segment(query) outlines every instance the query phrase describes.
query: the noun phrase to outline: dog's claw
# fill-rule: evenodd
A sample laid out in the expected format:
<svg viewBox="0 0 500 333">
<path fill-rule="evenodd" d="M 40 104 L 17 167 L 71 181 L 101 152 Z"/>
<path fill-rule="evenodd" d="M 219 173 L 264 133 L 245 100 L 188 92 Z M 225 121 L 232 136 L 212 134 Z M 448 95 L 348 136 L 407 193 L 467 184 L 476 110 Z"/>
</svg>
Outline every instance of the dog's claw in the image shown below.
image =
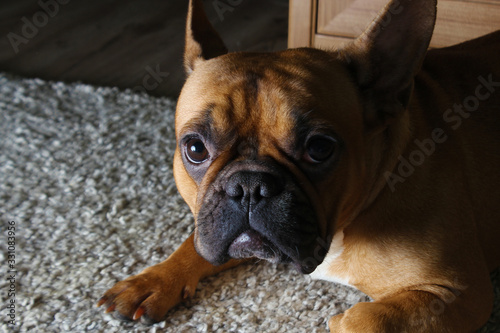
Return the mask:
<svg viewBox="0 0 500 333">
<path fill-rule="evenodd" d="M 135 312 L 133 316 L 133 320 L 135 321 L 141 318 L 143 315 L 145 311 L 145 310 L 143 307 L 139 307 Z"/>
<path fill-rule="evenodd" d="M 189 286 L 185 286 L 183 289 L 182 294 L 182 299 L 184 300 L 189 299 L 193 297 L 193 293 L 190 287 Z"/>
<path fill-rule="evenodd" d="M 96 305 L 96 307 L 100 307 L 101 306 L 105 303 L 106 303 L 107 299 L 106 297 L 102 297 L 101 300 L 100 298 Z"/>
<path fill-rule="evenodd" d="M 115 304 L 111 304 L 106 310 L 105 313 L 109 313 L 114 311 L 116 306 Z"/>
</svg>

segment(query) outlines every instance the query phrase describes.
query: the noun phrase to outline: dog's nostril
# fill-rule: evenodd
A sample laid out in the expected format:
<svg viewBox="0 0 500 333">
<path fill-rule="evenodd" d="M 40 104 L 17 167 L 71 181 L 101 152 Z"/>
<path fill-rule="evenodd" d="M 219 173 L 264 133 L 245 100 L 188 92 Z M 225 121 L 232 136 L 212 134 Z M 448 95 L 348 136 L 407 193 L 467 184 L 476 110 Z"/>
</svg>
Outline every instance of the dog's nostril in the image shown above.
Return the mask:
<svg viewBox="0 0 500 333">
<path fill-rule="evenodd" d="M 226 187 L 226 192 L 230 197 L 237 198 L 243 197 L 245 192 L 243 188 L 240 184 L 228 184 L 230 185 Z"/>
<path fill-rule="evenodd" d="M 280 193 L 281 189 L 278 183 L 278 179 L 273 179 L 270 181 L 262 184 L 257 192 L 261 197 L 263 197 L 267 198 L 272 197 Z"/>
</svg>

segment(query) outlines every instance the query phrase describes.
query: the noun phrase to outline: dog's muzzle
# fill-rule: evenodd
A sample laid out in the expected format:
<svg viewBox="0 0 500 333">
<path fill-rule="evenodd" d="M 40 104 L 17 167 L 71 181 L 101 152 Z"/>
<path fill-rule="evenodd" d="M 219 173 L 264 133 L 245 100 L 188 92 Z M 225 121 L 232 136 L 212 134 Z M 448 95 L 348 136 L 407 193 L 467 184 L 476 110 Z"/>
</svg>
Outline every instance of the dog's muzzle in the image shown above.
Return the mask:
<svg viewBox="0 0 500 333">
<path fill-rule="evenodd" d="M 315 213 L 307 197 L 293 179 L 290 173 L 273 164 L 236 162 L 224 169 L 209 188 L 197 218 L 196 239 L 195 244 L 200 255 L 213 264 L 222 264 L 231 258 L 238 259 L 252 257 L 268 260 L 272 262 L 293 262 L 302 273 L 310 273 L 321 263 L 327 250 L 319 248 L 319 230 Z"/>
</svg>

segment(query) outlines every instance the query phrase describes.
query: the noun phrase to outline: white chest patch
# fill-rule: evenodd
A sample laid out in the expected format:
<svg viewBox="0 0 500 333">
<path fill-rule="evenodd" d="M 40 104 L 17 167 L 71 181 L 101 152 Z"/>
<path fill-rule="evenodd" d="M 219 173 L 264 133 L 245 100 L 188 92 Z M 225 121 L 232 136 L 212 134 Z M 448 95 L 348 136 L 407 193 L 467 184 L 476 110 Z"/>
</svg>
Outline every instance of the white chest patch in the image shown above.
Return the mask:
<svg viewBox="0 0 500 333">
<path fill-rule="evenodd" d="M 324 280 L 341 284 L 353 287 L 353 286 L 349 284 L 349 278 L 344 276 L 340 277 L 335 272 L 331 267 L 334 262 L 338 259 L 344 250 L 344 241 L 343 243 L 344 236 L 343 229 L 337 232 L 332 240 L 329 250 L 326 256 L 324 261 L 316 268 L 314 272 L 310 274 L 310 278 Z"/>
</svg>

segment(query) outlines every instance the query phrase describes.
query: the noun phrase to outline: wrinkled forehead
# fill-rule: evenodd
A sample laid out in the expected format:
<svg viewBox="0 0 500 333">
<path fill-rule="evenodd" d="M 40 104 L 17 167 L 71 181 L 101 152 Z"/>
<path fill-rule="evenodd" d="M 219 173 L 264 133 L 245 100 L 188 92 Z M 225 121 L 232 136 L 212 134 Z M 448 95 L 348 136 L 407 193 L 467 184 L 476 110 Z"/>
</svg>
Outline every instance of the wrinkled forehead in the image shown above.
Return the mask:
<svg viewBox="0 0 500 333">
<path fill-rule="evenodd" d="M 201 63 L 188 79 L 179 98 L 176 128 L 180 131 L 192 122 L 203 122 L 210 118 L 212 127 L 220 130 L 243 126 L 252 122 L 264 120 L 268 122 L 279 122 L 288 121 L 287 113 L 290 109 L 285 96 L 292 88 L 285 78 L 286 72 L 280 73 L 274 68 L 263 66 L 262 61 L 256 58 L 238 59 L 232 54 L 214 59 Z"/>
<path fill-rule="evenodd" d="M 325 112 L 321 110 L 339 95 L 343 94 L 344 87 L 325 86 L 325 75 L 329 75 L 328 71 L 335 73 L 335 66 L 320 57 L 312 57 L 307 54 L 299 54 L 285 51 L 281 53 L 255 54 L 247 53 L 232 53 L 200 63 L 188 79 L 179 98 L 176 119 L 176 132 L 178 137 L 191 130 L 198 132 L 227 132 L 237 130 L 239 135 L 253 134 L 258 136 L 258 133 L 244 133 L 265 127 L 266 133 L 272 133 L 278 140 L 280 135 L 286 136 L 307 120 L 309 122 L 319 122 L 323 119 L 324 123 L 333 124 L 332 119 L 325 119 Z"/>
</svg>

